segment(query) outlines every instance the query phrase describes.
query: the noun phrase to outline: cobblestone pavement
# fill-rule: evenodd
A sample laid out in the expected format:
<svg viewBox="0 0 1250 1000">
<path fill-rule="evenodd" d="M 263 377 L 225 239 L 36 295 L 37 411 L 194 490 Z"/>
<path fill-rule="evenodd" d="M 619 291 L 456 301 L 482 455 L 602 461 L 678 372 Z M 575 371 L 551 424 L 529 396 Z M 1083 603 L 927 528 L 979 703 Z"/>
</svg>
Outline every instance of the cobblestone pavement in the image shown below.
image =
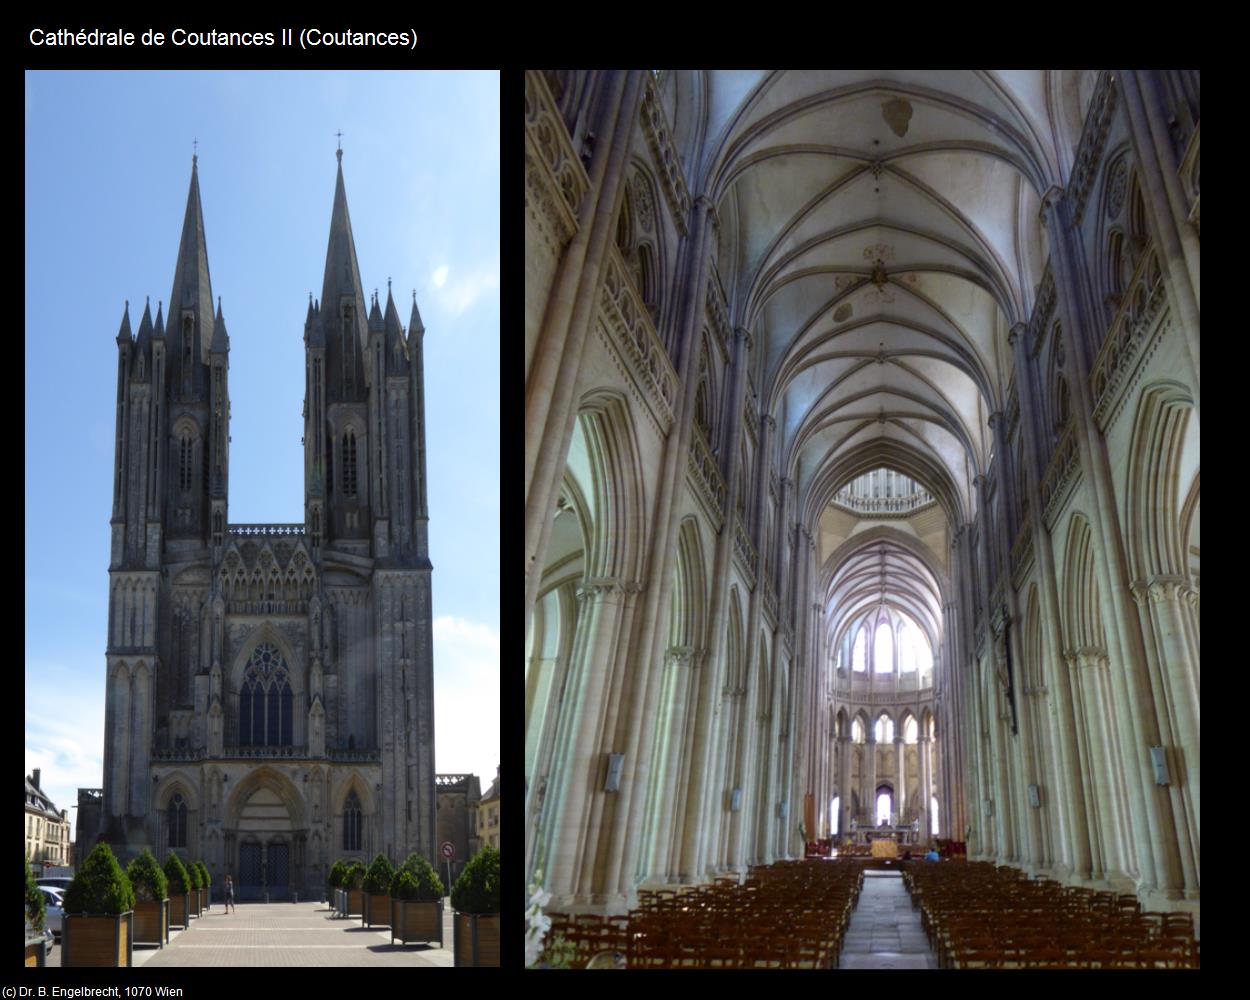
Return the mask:
<svg viewBox="0 0 1250 1000">
<path fill-rule="evenodd" d="M 170 943 L 163 949 L 147 946 L 134 947 L 134 964 L 155 968 L 207 966 L 246 967 L 332 967 L 425 967 L 452 966 L 452 915 L 449 901 L 444 900 L 444 949 L 436 946 L 391 944 L 390 928 L 363 928 L 360 917 L 335 919 L 326 903 L 242 903 L 229 915 L 217 902 L 186 930 L 172 930 Z M 61 948 L 58 943 L 49 957 L 48 966 L 59 965 Z"/>
</svg>

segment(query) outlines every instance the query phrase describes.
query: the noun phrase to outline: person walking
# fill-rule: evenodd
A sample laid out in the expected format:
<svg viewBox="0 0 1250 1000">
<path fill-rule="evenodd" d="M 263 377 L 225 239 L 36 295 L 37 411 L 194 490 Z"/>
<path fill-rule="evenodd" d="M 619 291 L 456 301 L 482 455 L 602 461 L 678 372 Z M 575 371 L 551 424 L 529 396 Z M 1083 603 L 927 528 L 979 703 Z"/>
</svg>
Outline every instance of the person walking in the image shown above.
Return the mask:
<svg viewBox="0 0 1250 1000">
<path fill-rule="evenodd" d="M 225 906 L 227 914 L 233 910 L 237 912 L 234 899 L 234 888 L 232 876 L 227 874 L 225 880 Z"/>
</svg>

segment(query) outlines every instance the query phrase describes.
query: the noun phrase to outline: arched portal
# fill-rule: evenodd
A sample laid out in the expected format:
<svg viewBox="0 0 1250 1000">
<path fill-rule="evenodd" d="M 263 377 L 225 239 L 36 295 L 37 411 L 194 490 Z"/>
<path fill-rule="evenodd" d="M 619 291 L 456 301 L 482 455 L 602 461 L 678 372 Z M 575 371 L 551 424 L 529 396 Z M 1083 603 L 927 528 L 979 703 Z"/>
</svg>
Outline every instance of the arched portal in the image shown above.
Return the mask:
<svg viewBox="0 0 1250 1000">
<path fill-rule="evenodd" d="M 302 800 L 289 778 L 272 768 L 263 767 L 245 777 L 231 795 L 227 809 L 225 836 L 228 874 L 233 872 L 237 898 L 244 901 L 261 899 L 284 900 L 304 888 L 304 865 L 303 848 L 307 833 Z"/>
</svg>

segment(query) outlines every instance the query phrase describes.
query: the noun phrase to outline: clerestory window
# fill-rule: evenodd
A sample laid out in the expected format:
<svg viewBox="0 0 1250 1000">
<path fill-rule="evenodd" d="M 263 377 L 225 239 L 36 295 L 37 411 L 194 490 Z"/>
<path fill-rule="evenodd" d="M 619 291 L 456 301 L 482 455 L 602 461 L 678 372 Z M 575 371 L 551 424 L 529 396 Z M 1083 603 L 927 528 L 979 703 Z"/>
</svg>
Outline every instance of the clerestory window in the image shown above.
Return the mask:
<svg viewBox="0 0 1250 1000">
<path fill-rule="evenodd" d="M 354 497 L 357 493 L 357 446 L 355 433 L 352 429 L 344 434 L 342 446 L 343 459 L 342 463 L 343 489 L 345 496 Z"/>
<path fill-rule="evenodd" d="M 186 804 L 181 792 L 174 794 L 167 808 L 167 820 L 168 848 L 186 848 Z"/>
<path fill-rule="evenodd" d="M 344 812 L 344 832 L 343 849 L 349 851 L 361 851 L 362 814 L 359 799 L 354 789 L 349 795 L 346 802 Z"/>
</svg>

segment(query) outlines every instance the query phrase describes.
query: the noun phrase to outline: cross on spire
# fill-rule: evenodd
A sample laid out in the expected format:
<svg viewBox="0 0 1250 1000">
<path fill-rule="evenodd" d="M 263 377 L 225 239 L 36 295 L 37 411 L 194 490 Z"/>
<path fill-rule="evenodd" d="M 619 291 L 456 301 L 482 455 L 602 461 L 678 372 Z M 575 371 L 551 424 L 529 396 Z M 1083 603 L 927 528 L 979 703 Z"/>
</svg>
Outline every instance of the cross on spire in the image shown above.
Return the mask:
<svg viewBox="0 0 1250 1000">
<path fill-rule="evenodd" d="M 341 164 L 342 153 L 341 140 L 342 133 L 340 129 L 339 131 L 335 133 L 338 140 L 338 147 L 336 155 Z"/>
<path fill-rule="evenodd" d="M 198 138 L 193 138 L 193 165 L 197 162 L 198 158 Z"/>
</svg>

